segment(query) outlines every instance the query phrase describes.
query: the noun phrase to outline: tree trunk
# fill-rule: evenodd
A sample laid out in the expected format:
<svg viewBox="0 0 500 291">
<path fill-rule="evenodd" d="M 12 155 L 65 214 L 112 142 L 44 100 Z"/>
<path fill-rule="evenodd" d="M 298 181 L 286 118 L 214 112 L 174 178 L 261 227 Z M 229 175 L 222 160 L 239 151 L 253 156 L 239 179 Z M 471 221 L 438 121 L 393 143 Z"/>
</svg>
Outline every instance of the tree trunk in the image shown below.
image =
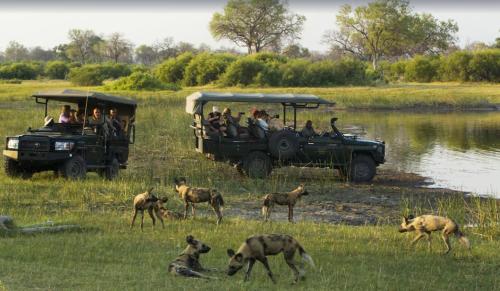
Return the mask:
<svg viewBox="0 0 500 291">
<path fill-rule="evenodd" d="M 378 56 L 379 55 L 376 54 L 372 55 L 372 66 L 375 71 L 377 70 L 378 66 Z"/>
</svg>

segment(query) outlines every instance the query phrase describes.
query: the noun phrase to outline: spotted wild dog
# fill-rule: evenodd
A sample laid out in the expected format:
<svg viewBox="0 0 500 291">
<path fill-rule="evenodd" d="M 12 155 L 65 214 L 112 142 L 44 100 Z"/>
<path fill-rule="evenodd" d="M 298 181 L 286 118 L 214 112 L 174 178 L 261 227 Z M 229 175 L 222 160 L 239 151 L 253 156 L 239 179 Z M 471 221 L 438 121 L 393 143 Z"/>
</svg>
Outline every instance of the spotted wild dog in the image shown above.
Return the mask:
<svg viewBox="0 0 500 291">
<path fill-rule="evenodd" d="M 201 272 L 211 270 L 203 268 L 199 260 L 200 254 L 208 253 L 211 248 L 207 245 L 200 241 L 195 239 L 191 234 L 186 237 L 186 241 L 188 244 L 186 248 L 174 261 L 169 264 L 168 269 L 169 272 L 175 275 L 179 275 L 188 277 L 192 277 L 209 279 L 213 279 L 213 277 L 210 277 L 203 274 Z"/>
<path fill-rule="evenodd" d="M 429 251 L 431 247 L 431 232 L 436 231 L 442 231 L 442 238 L 447 248 L 445 254 L 450 253 L 451 247 L 449 237 L 453 233 L 458 239 L 467 249 L 472 248 L 468 239 L 459 229 L 459 225 L 451 219 L 446 217 L 431 215 L 422 215 L 415 218 L 411 215 L 408 217 L 404 216 L 401 224 L 399 230 L 400 233 L 406 232 L 417 231 L 417 236 L 412 241 L 412 245 L 415 245 L 419 240 L 425 236 L 427 237 Z"/>
<path fill-rule="evenodd" d="M 159 209 L 156 205 L 157 202 L 160 201 L 163 203 L 167 202 L 168 198 L 158 198 L 152 194 L 153 188 L 150 188 L 149 190 L 143 193 L 136 195 L 133 202 L 134 208 L 134 212 L 130 227 L 130 229 L 134 227 L 135 220 L 138 212 L 141 212 L 141 230 L 143 230 L 144 218 L 144 211 L 147 210 L 149 215 L 151 217 L 154 227 L 156 221 L 153 212 L 156 216 L 161 222 L 164 229 L 164 222 L 161 214 Z"/>
<path fill-rule="evenodd" d="M 271 211 L 275 204 L 282 205 L 288 205 L 288 221 L 293 223 L 293 209 L 298 200 L 302 197 L 309 194 L 305 189 L 304 184 L 300 184 L 295 190 L 287 193 L 275 193 L 267 194 L 264 198 L 262 209 L 262 213 L 266 222 L 270 218 Z"/>
<path fill-rule="evenodd" d="M 162 199 L 158 199 L 158 201 L 154 204 L 154 208 L 155 214 L 158 210 L 160 216 L 167 219 L 173 220 L 177 220 L 182 218 L 183 216 L 181 213 L 174 211 L 169 210 L 163 205 L 169 200 L 166 198 Z"/>
<path fill-rule="evenodd" d="M 217 217 L 217 226 L 221 221 L 223 216 L 222 212 L 224 204 L 224 201 L 221 194 L 214 189 L 204 188 L 199 188 L 191 187 L 186 184 L 186 179 L 182 177 L 178 179 L 176 178 L 174 179 L 175 185 L 175 189 L 179 194 L 180 197 L 183 201 L 185 206 L 184 211 L 184 219 L 186 219 L 189 206 L 191 203 L 193 219 L 195 216 L 195 203 L 199 203 L 206 202 L 212 207 Z"/>
<path fill-rule="evenodd" d="M 311 257 L 306 252 L 299 242 L 289 235 L 279 234 L 265 234 L 263 235 L 256 235 L 248 238 L 240 247 L 236 253 L 232 249 L 228 249 L 227 253 L 230 258 L 227 273 L 230 277 L 231 276 L 238 272 L 247 263 L 247 269 L 245 277 L 245 282 L 249 279 L 252 268 L 256 260 L 261 262 L 267 270 L 267 274 L 274 283 L 276 282 L 270 269 L 267 258 L 268 255 L 276 255 L 283 252 L 285 261 L 294 273 L 294 284 L 305 274 L 302 262 L 297 269 L 294 259 L 295 252 L 298 251 L 303 261 L 307 261 L 314 269 L 314 263 Z"/>
</svg>

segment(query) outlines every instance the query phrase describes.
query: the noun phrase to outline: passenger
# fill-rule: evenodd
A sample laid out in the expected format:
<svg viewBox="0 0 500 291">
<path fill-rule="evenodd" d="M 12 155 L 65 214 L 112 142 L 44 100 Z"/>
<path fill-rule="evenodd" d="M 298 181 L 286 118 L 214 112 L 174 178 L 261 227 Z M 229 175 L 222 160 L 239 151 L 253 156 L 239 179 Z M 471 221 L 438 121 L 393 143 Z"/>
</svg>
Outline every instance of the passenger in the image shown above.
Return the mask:
<svg viewBox="0 0 500 291">
<path fill-rule="evenodd" d="M 112 108 L 111 110 L 110 108 L 110 115 L 109 120 L 110 124 L 114 130 L 113 131 L 113 135 L 116 136 L 121 136 L 123 132 L 123 128 L 122 123 L 119 118 L 118 116 L 118 112 L 116 108 Z"/>
<path fill-rule="evenodd" d="M 93 108 L 93 113 L 88 122 L 91 127 L 92 125 L 95 129 L 95 132 L 98 133 L 99 131 L 99 127 L 97 126 L 101 126 L 104 135 L 109 136 L 110 129 L 109 124 L 104 118 L 101 112 L 101 109 L 97 107 Z"/>
<path fill-rule="evenodd" d="M 59 118 L 58 122 L 61 123 L 70 123 L 70 115 L 71 107 L 68 105 L 63 105 Z"/>
<path fill-rule="evenodd" d="M 225 108 L 223 111 L 222 115 L 226 129 L 225 134 L 229 137 L 237 137 L 239 132 L 239 127 L 240 127 L 239 123 L 243 114 L 242 112 L 239 112 L 237 117 L 232 116 L 230 108 Z"/>
<path fill-rule="evenodd" d="M 77 112 L 76 110 L 72 109 L 70 111 L 69 123 L 73 124 L 78 123 L 76 114 Z"/>
<path fill-rule="evenodd" d="M 77 123 L 82 123 L 83 125 L 83 123 L 88 121 L 87 119 L 86 121 L 85 115 L 85 111 L 81 109 L 78 109 L 77 114 L 76 112 L 76 117 Z"/>
<path fill-rule="evenodd" d="M 256 116 L 256 125 L 257 125 L 265 131 L 269 131 L 269 126 L 268 122 L 269 116 L 264 110 L 260 111 L 257 111 Z"/>
<path fill-rule="evenodd" d="M 209 113 L 207 121 L 208 121 L 210 129 L 213 131 L 221 131 L 221 122 L 222 124 L 221 118 L 221 114 L 218 107 L 213 105 L 212 112 Z"/>
<path fill-rule="evenodd" d="M 301 135 L 306 138 L 309 138 L 315 135 L 316 135 L 316 133 L 312 125 L 312 121 L 311 120 L 307 120 L 305 125 L 301 132 Z"/>
</svg>

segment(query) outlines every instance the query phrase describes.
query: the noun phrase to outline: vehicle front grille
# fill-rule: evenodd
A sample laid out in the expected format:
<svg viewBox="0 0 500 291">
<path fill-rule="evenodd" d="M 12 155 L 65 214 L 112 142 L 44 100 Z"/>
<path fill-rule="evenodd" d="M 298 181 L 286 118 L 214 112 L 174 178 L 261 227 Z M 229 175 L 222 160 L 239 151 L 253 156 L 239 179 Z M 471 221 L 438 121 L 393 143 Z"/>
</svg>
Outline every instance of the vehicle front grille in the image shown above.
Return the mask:
<svg viewBox="0 0 500 291">
<path fill-rule="evenodd" d="M 31 139 L 27 140 L 21 139 L 19 143 L 19 150 L 31 151 L 44 152 L 48 152 L 50 149 L 50 143 L 48 139 L 43 138 Z"/>
</svg>

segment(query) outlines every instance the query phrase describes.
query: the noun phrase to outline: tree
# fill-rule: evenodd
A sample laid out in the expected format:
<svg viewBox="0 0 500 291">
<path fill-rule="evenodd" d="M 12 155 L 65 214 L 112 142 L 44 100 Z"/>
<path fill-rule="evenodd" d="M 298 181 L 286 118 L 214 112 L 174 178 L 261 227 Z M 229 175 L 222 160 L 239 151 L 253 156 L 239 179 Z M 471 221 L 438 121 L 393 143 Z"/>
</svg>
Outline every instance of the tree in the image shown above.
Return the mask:
<svg viewBox="0 0 500 291">
<path fill-rule="evenodd" d="M 98 48 L 100 42 L 103 40 L 98 36 L 91 30 L 73 29 L 69 31 L 68 36 L 70 40 L 66 53 L 70 59 L 77 61 L 84 64 L 93 58 L 94 60 L 99 57 L 96 51 Z"/>
<path fill-rule="evenodd" d="M 290 58 L 306 58 L 310 56 L 310 53 L 308 49 L 300 46 L 301 45 L 295 44 L 291 44 L 289 45 L 283 49 L 282 54 Z"/>
<path fill-rule="evenodd" d="M 29 59 L 37 61 L 50 61 L 55 59 L 56 55 L 54 51 L 52 50 L 46 50 L 40 47 L 41 46 L 37 46 L 29 50 Z"/>
<path fill-rule="evenodd" d="M 107 57 L 117 63 L 122 59 L 130 59 L 132 50 L 132 43 L 124 38 L 122 34 L 116 32 L 111 34 L 104 42 L 104 52 Z"/>
<path fill-rule="evenodd" d="M 178 55 L 178 52 L 176 47 L 175 46 L 174 41 L 172 37 L 167 37 L 162 40 L 156 42 L 152 45 L 156 55 L 156 59 L 155 63 L 159 63 L 165 59 L 174 57 Z"/>
<path fill-rule="evenodd" d="M 453 43 L 455 39 L 453 35 L 459 29 L 453 21 L 439 22 L 429 14 L 412 14 L 408 0 L 377 0 L 365 6 L 360 6 L 353 9 L 348 5 L 343 6 L 336 18 L 340 30 L 327 31 L 324 36 L 324 42 L 331 44 L 331 49 L 354 55 L 361 59 L 370 59 L 375 70 L 377 69 L 379 60 L 384 57 L 412 56 L 416 54 L 433 53 L 447 50 Z"/>
<path fill-rule="evenodd" d="M 23 45 L 15 41 L 10 41 L 6 49 L 5 48 L 4 56 L 6 61 L 10 61 L 15 62 L 19 61 L 26 60 L 28 59 L 29 53 L 28 49 Z"/>
<path fill-rule="evenodd" d="M 229 0 L 224 9 L 223 13 L 215 13 L 212 17 L 210 24 L 210 30 L 214 38 L 218 40 L 223 39 L 229 39 L 237 45 L 247 47 L 248 53 L 259 52 L 264 48 L 281 42 L 284 39 L 298 39 L 306 17 L 296 14 L 289 13 L 286 2 L 279 0 Z"/>
<path fill-rule="evenodd" d="M 135 61 L 139 63 L 148 66 L 155 64 L 157 59 L 157 54 L 154 48 L 150 46 L 145 45 L 141 45 L 135 49 Z"/>
<path fill-rule="evenodd" d="M 493 48 L 497 48 L 500 49 L 500 37 L 498 37 L 495 39 L 495 43 L 493 44 Z"/>
</svg>

